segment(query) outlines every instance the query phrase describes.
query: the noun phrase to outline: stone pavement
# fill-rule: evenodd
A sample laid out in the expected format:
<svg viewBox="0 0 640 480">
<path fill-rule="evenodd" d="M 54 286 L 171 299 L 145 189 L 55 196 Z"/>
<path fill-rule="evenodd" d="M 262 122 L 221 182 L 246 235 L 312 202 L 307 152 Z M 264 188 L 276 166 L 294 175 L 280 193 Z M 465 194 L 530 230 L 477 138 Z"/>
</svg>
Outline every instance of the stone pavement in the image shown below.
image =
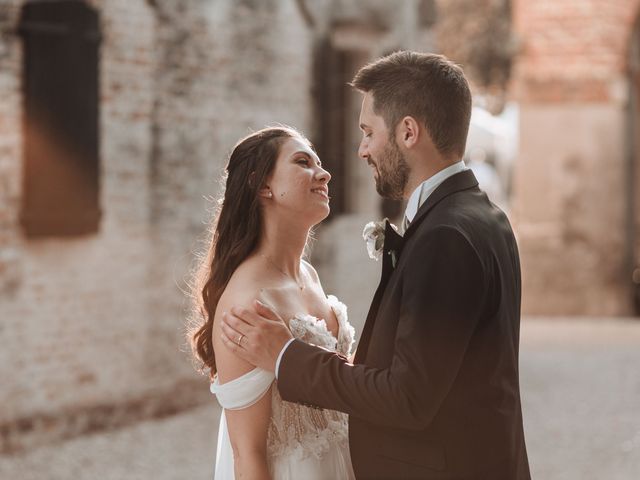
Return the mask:
<svg viewBox="0 0 640 480">
<path fill-rule="evenodd" d="M 640 480 L 640 320 L 577 319 L 527 319 L 522 326 L 521 380 L 524 404 L 525 427 L 533 478 L 537 480 Z M 116 431 L 99 433 L 40 448 L 20 455 L 0 457 L 0 480 L 145 480 L 212 479 L 219 409 L 212 398 L 212 403 L 166 419 L 144 422 Z"/>
<path fill-rule="evenodd" d="M 531 320 L 523 324 L 521 339 L 521 385 L 526 436 L 533 479 L 544 480 L 640 480 L 640 320 L 587 319 L 548 320 Z"/>
</svg>

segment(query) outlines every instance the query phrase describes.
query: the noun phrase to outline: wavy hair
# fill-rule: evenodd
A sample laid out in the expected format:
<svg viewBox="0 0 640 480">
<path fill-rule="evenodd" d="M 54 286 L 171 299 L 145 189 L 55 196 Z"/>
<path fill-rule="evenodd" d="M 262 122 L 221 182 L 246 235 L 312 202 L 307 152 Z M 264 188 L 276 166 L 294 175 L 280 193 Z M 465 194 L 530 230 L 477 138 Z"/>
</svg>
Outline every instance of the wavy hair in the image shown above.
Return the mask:
<svg viewBox="0 0 640 480">
<path fill-rule="evenodd" d="M 308 142 L 304 136 L 292 128 L 283 126 L 266 128 L 253 133 L 242 139 L 236 144 L 229 158 L 224 177 L 225 185 L 223 197 L 220 201 L 209 228 L 209 239 L 205 255 L 201 258 L 192 282 L 193 313 L 187 335 L 193 353 L 199 363 L 201 372 L 208 368 L 211 379 L 216 374 L 216 368 L 212 337 L 214 316 L 219 300 L 235 270 L 258 246 L 263 224 L 263 217 L 258 196 L 258 192 L 274 169 L 281 146 L 287 138 L 300 138 Z"/>
</svg>

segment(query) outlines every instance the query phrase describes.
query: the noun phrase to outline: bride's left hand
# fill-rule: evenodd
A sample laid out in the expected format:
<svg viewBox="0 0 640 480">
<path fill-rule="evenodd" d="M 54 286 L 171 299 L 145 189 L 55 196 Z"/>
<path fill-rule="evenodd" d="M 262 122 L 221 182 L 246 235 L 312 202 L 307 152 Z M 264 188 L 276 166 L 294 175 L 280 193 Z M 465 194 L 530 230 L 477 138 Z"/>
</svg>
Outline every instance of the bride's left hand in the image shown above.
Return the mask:
<svg viewBox="0 0 640 480">
<path fill-rule="evenodd" d="M 276 361 L 285 344 L 293 337 L 282 318 L 272 309 L 256 299 L 255 304 L 255 311 L 243 308 L 233 308 L 223 315 L 221 327 L 222 331 L 222 340 L 226 346 L 242 359 L 255 366 L 271 372 L 275 372 Z"/>
</svg>

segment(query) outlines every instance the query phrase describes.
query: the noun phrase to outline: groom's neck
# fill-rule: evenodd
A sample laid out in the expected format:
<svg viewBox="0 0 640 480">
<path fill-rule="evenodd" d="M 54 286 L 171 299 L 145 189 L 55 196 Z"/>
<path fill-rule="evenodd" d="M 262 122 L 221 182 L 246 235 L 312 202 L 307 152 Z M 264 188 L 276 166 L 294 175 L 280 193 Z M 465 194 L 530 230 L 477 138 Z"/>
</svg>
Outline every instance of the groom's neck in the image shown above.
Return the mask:
<svg viewBox="0 0 640 480">
<path fill-rule="evenodd" d="M 409 178 L 403 196 L 406 201 L 419 185 L 444 169 L 460 161 L 460 159 L 455 157 L 446 158 L 440 157 L 435 159 L 426 160 L 422 162 L 418 162 L 410 169 Z"/>
</svg>

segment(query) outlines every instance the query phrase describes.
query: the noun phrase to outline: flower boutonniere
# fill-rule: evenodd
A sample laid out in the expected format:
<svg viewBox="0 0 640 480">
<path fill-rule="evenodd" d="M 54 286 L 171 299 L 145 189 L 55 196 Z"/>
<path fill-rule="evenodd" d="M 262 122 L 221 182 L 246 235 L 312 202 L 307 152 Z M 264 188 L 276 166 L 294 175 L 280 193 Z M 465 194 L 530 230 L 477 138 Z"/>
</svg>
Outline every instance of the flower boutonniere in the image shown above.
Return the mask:
<svg viewBox="0 0 640 480">
<path fill-rule="evenodd" d="M 385 226 L 388 219 L 386 218 L 378 222 L 370 222 L 366 224 L 363 230 L 363 238 L 366 243 L 366 246 L 369 257 L 377 261 L 382 257 L 385 234 Z M 390 225 L 394 230 L 398 231 L 398 229 L 395 225 L 390 223 Z M 395 257 L 395 252 L 392 252 L 393 257 Z M 395 266 L 395 260 L 394 263 L 394 268 Z"/>
</svg>

